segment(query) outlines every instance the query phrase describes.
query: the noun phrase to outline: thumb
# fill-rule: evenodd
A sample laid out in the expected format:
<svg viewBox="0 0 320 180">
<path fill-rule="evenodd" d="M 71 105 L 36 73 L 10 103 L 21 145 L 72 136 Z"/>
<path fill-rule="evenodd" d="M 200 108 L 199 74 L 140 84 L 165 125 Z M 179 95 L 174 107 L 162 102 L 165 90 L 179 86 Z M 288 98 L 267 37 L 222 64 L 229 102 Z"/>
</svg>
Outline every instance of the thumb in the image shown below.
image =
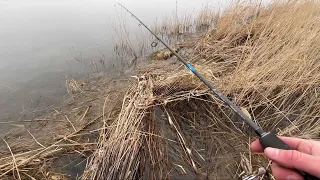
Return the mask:
<svg viewBox="0 0 320 180">
<path fill-rule="evenodd" d="M 263 151 L 267 157 L 281 166 L 286 168 L 300 170 L 315 176 L 320 177 L 320 168 L 319 170 L 320 164 L 320 157 L 314 156 L 300 152 L 295 150 L 284 150 L 272 148 L 267 148 Z"/>
</svg>

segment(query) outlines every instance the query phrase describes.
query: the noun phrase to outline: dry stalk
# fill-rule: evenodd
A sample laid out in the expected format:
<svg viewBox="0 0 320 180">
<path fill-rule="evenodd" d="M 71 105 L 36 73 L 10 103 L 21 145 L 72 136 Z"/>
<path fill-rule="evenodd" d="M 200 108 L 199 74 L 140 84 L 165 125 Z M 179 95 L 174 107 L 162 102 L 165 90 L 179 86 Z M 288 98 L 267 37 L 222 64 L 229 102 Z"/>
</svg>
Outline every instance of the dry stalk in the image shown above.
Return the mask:
<svg viewBox="0 0 320 180">
<path fill-rule="evenodd" d="M 5 143 L 9 150 L 12 157 L 13 163 L 13 168 L 11 169 L 16 169 L 16 171 L 18 175 L 18 179 L 21 180 L 21 179 L 18 166 L 17 167 L 16 159 L 13 153 L 12 152 L 11 148 L 5 139 L 2 138 L 2 139 Z"/>
<path fill-rule="evenodd" d="M 80 119 L 79 121 L 82 121 L 86 115 L 89 109 L 89 108 L 88 106 L 86 110 Z"/>
<path fill-rule="evenodd" d="M 25 127 L 26 132 L 27 131 L 37 144 L 43 148 L 45 148 L 45 146 L 40 143 L 29 130 Z"/>
<path fill-rule="evenodd" d="M 72 122 L 71 122 L 67 116 L 66 114 L 65 117 L 70 124 L 76 133 L 76 131 L 77 131 L 75 127 Z"/>
</svg>

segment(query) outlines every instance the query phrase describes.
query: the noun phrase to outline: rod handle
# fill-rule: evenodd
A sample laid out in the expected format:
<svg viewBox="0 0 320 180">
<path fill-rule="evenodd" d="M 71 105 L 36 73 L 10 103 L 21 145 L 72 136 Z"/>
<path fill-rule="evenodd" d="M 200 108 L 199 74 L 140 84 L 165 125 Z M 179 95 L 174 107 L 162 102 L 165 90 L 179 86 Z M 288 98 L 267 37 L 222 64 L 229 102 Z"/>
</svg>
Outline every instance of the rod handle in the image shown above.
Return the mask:
<svg viewBox="0 0 320 180">
<path fill-rule="evenodd" d="M 260 141 L 261 145 L 265 148 L 270 147 L 285 150 L 292 150 L 291 148 L 278 137 L 273 133 L 271 132 L 267 132 L 269 133 L 265 133 L 261 136 Z M 304 177 L 305 180 L 320 180 L 320 179 L 305 172 L 298 170 L 296 170 L 300 175 Z"/>
</svg>

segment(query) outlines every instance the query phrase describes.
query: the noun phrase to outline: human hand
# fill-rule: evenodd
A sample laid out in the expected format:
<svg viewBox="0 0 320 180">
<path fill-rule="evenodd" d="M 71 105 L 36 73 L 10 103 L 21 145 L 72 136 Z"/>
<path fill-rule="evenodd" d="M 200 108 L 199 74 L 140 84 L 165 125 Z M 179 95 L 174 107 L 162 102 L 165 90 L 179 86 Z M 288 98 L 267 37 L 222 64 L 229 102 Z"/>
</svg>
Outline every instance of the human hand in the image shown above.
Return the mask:
<svg viewBox="0 0 320 180">
<path fill-rule="evenodd" d="M 268 148 L 264 149 L 260 143 L 258 139 L 251 143 L 251 150 L 254 152 L 263 152 L 267 157 L 273 161 L 271 168 L 273 173 L 274 177 L 279 180 L 285 179 L 288 180 L 302 180 L 304 179 L 300 174 L 293 170 L 294 169 L 303 171 L 319 178 L 320 178 L 320 141 L 306 140 L 297 138 L 283 137 L 278 137 L 283 141 L 293 150 L 284 150 L 272 148 Z"/>
</svg>

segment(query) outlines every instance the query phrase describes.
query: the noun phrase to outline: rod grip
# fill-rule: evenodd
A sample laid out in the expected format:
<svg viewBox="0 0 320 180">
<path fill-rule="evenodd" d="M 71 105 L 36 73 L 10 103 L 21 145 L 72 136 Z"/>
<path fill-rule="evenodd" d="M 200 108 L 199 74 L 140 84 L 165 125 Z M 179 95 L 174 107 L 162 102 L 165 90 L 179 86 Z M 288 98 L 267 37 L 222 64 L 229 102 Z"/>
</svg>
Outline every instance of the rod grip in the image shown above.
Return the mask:
<svg viewBox="0 0 320 180">
<path fill-rule="evenodd" d="M 260 139 L 260 141 L 261 145 L 265 148 L 270 147 L 285 150 L 293 150 L 290 147 L 274 134 L 274 133 L 269 132 L 264 134 L 263 134 Z M 295 170 L 302 176 L 303 176 L 305 180 L 320 180 L 320 179 L 305 172 L 299 170 Z"/>
</svg>

